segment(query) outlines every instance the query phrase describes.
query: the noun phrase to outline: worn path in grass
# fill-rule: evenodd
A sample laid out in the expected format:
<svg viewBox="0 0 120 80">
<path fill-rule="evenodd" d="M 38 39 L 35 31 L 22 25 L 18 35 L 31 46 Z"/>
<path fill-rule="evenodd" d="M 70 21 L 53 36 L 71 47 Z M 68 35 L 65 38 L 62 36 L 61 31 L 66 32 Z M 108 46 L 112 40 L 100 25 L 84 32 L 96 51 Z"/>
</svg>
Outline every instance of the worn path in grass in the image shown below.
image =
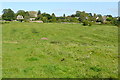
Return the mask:
<svg viewBox="0 0 120 80">
<path fill-rule="evenodd" d="M 118 57 L 118 52 L 117 47 L 118 49 L 117 29 L 119 29 L 115 26 L 99 25 L 87 26 L 83 26 L 79 24 L 51 24 L 43 23 L 45 24 L 35 23 L 9 23 L 7 24 L 3 24 L 3 55 L 3 77 L 8 78 L 61 78 L 99 78 L 97 77 L 106 78 L 111 78 L 109 77 L 117 78 L 118 72 Z"/>
</svg>

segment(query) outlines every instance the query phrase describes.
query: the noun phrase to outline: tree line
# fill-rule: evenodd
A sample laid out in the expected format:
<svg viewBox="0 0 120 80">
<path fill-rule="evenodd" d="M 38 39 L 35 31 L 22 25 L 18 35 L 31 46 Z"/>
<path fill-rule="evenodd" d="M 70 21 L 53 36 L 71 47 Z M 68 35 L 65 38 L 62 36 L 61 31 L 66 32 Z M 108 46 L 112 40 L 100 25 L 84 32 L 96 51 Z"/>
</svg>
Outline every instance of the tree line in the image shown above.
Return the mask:
<svg viewBox="0 0 120 80">
<path fill-rule="evenodd" d="M 48 13 L 42 13 L 40 12 L 42 11 L 38 10 L 36 18 L 34 15 L 35 13 L 31 11 L 31 14 L 29 11 L 19 10 L 18 10 L 16 14 L 13 10 L 9 9 L 3 9 L 2 20 L 10 21 L 17 20 L 17 16 L 20 15 L 24 17 L 25 18 L 20 20 L 23 21 L 30 21 L 30 18 L 35 18 L 35 20 L 41 20 L 45 23 L 52 22 L 68 22 L 81 23 L 86 26 L 87 25 L 92 26 L 90 25 L 98 23 L 103 24 L 108 24 L 119 25 L 120 23 L 120 17 L 114 17 L 111 15 L 102 16 L 101 14 L 97 14 L 93 13 L 95 14 L 89 13 L 84 12 L 86 11 L 76 11 L 76 13 L 68 16 L 67 17 L 64 13 L 63 16 L 57 17 L 56 17 L 55 13 L 50 14 Z"/>
</svg>

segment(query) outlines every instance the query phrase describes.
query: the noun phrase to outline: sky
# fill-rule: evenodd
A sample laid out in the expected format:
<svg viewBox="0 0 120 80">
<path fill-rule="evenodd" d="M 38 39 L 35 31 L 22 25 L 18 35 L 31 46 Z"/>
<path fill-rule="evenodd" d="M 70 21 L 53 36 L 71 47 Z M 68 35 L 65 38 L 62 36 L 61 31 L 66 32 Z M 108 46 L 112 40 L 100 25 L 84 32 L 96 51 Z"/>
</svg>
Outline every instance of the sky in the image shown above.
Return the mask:
<svg viewBox="0 0 120 80">
<path fill-rule="evenodd" d="M 74 14 L 75 14 L 76 11 L 84 11 L 88 13 L 94 13 L 98 14 L 107 15 L 107 14 L 111 15 L 115 17 L 118 16 L 118 2 L 2 2 L 1 4 L 0 15 L 2 14 L 2 10 L 4 9 L 8 9 L 8 8 L 12 9 L 15 13 L 19 10 L 32 11 L 36 11 L 40 10 L 42 13 L 45 12 L 50 14 L 55 13 L 56 16 L 63 16 L 63 14 L 69 15 Z"/>
<path fill-rule="evenodd" d="M 0 2 L 116 2 L 120 1 L 120 0 L 0 0 Z"/>
</svg>

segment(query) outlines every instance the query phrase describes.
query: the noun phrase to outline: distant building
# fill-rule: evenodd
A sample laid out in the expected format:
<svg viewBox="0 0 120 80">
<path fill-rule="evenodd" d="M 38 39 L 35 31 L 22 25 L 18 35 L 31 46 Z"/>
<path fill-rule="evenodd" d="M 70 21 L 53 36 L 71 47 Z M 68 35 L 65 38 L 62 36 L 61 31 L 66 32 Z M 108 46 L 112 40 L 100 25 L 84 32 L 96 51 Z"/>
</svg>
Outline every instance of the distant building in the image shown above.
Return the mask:
<svg viewBox="0 0 120 80">
<path fill-rule="evenodd" d="M 35 11 L 28 11 L 31 18 L 37 17 L 37 13 L 39 12 Z"/>
<path fill-rule="evenodd" d="M 105 22 L 107 18 L 106 16 L 102 16 L 103 20 L 103 22 Z"/>
<path fill-rule="evenodd" d="M 34 21 L 36 19 L 34 18 L 30 18 L 30 21 Z"/>
<path fill-rule="evenodd" d="M 100 18 L 98 17 L 95 19 L 98 20 Z"/>
<path fill-rule="evenodd" d="M 119 20 L 119 17 L 114 17 L 118 20 Z"/>
<path fill-rule="evenodd" d="M 23 19 L 25 18 L 21 15 L 18 15 L 17 17 L 18 21 L 19 19 Z"/>
<path fill-rule="evenodd" d="M 77 19 L 79 19 L 79 17 L 74 17 Z"/>
</svg>

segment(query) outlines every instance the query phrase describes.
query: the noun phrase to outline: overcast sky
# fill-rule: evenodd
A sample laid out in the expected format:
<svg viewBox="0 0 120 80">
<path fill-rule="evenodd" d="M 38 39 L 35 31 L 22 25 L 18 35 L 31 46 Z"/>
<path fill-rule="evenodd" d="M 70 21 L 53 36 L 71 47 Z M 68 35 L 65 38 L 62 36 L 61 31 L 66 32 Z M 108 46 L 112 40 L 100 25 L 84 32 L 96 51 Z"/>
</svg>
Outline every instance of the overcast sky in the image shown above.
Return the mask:
<svg viewBox="0 0 120 80">
<path fill-rule="evenodd" d="M 58 16 L 62 16 L 65 12 L 66 15 L 70 15 L 75 13 L 77 10 L 81 11 L 85 11 L 89 13 L 92 12 L 90 13 L 95 13 L 105 15 L 109 14 L 113 16 L 118 16 L 118 2 L 2 2 L 1 5 L 1 11 L 6 8 L 10 8 L 15 12 L 17 12 L 19 10 L 32 11 L 36 11 L 41 10 L 42 13 L 45 12 L 50 14 L 55 13 L 57 17 Z M 2 12 L 0 13 L 1 15 L 2 13 Z"/>
</svg>

